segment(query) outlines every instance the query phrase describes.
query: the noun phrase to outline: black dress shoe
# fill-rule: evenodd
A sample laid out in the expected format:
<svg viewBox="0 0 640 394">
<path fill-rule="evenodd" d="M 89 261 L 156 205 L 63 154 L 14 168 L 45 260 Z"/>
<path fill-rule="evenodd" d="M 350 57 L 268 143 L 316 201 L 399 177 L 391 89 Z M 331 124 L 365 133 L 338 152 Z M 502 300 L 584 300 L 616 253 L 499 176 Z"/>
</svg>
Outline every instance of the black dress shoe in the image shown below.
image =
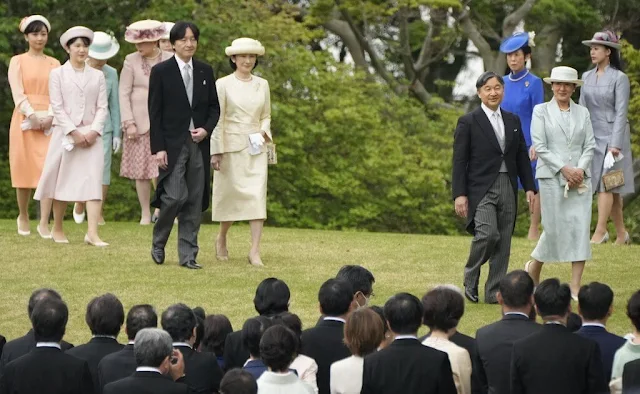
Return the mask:
<svg viewBox="0 0 640 394">
<path fill-rule="evenodd" d="M 465 291 L 464 295 L 470 302 L 474 303 L 478 303 L 479 301 L 478 293 L 477 289 L 473 288 L 469 288 L 465 287 Z"/>
<path fill-rule="evenodd" d="M 201 269 L 202 267 L 196 261 L 192 260 L 180 265 L 183 267 L 190 269 Z"/>
<path fill-rule="evenodd" d="M 153 247 L 151 251 L 151 256 L 154 262 L 159 265 L 164 263 L 165 257 L 164 249 L 157 248 Z"/>
</svg>

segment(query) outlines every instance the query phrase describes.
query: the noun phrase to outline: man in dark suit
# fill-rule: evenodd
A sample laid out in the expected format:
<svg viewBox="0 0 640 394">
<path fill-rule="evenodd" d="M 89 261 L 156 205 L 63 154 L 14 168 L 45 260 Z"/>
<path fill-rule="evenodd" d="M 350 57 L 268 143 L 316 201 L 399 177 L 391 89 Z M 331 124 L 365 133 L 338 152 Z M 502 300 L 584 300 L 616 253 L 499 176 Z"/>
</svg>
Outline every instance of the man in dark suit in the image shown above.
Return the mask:
<svg viewBox="0 0 640 394">
<path fill-rule="evenodd" d="M 285 282 L 276 278 L 266 278 L 257 286 L 253 302 L 255 309 L 260 316 L 272 317 L 284 312 L 288 311 L 290 296 L 290 290 Z M 250 356 L 250 354 L 242 339 L 242 330 L 238 330 L 228 335 L 225 341 L 223 356 L 225 365 L 225 370 L 230 370 L 234 368 L 242 368 Z"/>
<path fill-rule="evenodd" d="M 537 312 L 541 316 L 545 323 L 541 329 L 527 337 L 514 342 L 511 363 L 511 394 L 535 393 L 556 394 L 592 394 L 609 392 L 606 377 L 604 377 L 600 353 L 597 343 L 574 334 L 566 328 L 567 317 L 571 310 L 571 292 L 568 284 L 561 284 L 557 278 L 542 281 L 537 288 L 534 296 Z"/>
<path fill-rule="evenodd" d="M 171 306 L 164 311 L 161 318 L 161 324 L 163 329 L 171 336 L 173 343 L 173 347 L 181 352 L 184 358 L 186 378 L 186 382 L 194 393 L 208 393 L 217 392 L 222 378 L 222 372 L 218 364 L 216 354 L 208 352 L 198 353 L 193 348 L 193 344 L 196 338 L 196 328 L 197 322 L 196 317 L 191 308 L 184 304 L 176 304 Z"/>
<path fill-rule="evenodd" d="M 175 56 L 153 67 L 150 75 L 148 104 L 149 108 L 151 151 L 156 157 L 160 170 L 156 192 L 152 205 L 161 210 L 153 231 L 152 259 L 158 264 L 164 263 L 166 245 L 176 217 L 178 217 L 178 253 L 181 266 L 192 269 L 202 268 L 196 261 L 199 248 L 197 240 L 201 219 L 201 212 L 208 208 L 210 199 L 210 135 L 219 120 L 220 111 L 213 71 L 210 66 L 193 58 L 198 43 L 199 31 L 194 23 L 178 21 L 171 30 L 170 39 L 175 51 Z"/>
<path fill-rule="evenodd" d="M 87 361 L 91 374 L 93 380 L 96 393 L 100 392 L 100 386 L 98 376 L 98 365 L 103 358 L 107 355 L 121 350 L 124 346 L 117 342 L 117 338 L 124 320 L 124 311 L 123 306 L 119 299 L 113 294 L 108 293 L 94 298 L 88 303 L 85 320 L 92 334 L 92 339 L 87 343 L 73 348 L 67 351 L 68 354 L 83 360 Z"/>
<path fill-rule="evenodd" d="M 6 343 L 6 338 L 4 336 L 0 335 L 0 356 L 1 358 L 3 348 Z"/>
<path fill-rule="evenodd" d="M 0 359 L 0 376 L 4 368 L 8 363 L 28 353 L 36 347 L 36 339 L 32 328 L 24 336 L 7 342 L 3 349 Z M 61 300 L 59 293 L 52 289 L 42 288 L 34 291 L 31 295 L 28 302 L 28 313 L 29 319 L 31 319 L 31 315 L 37 303 L 46 299 L 56 299 Z M 60 345 L 63 352 L 74 347 L 73 345 L 65 341 L 61 341 Z"/>
<path fill-rule="evenodd" d="M 353 307 L 353 289 L 350 283 L 342 279 L 329 279 L 321 286 L 318 296 L 320 311 L 324 316 L 323 320 L 317 323 L 315 327 L 303 331 L 301 338 L 302 344 L 301 353 L 315 360 L 318 366 L 317 379 L 319 394 L 330 394 L 330 368 L 332 363 L 350 356 L 350 351 L 343 342 L 344 334 L 344 326 L 346 319 Z"/>
<path fill-rule="evenodd" d="M 417 339 L 417 332 L 422 323 L 424 312 L 422 304 L 415 296 L 405 293 L 399 293 L 388 300 L 384 307 L 384 314 L 391 332 L 395 340 L 386 348 L 365 357 L 364 364 L 362 394 L 384 394 L 391 393 L 414 394 L 432 393 L 436 394 L 453 394 L 457 392 L 453 379 L 452 370 L 447 354 L 424 345 Z"/>
<path fill-rule="evenodd" d="M 529 274 L 522 270 L 518 270 L 508 273 L 500 282 L 497 298 L 499 303 L 502 307 L 503 318 L 499 321 L 480 328 L 476 334 L 476 339 L 483 372 L 480 376 L 484 381 L 482 385 L 486 386 L 488 394 L 510 394 L 510 370 L 513 345 L 515 341 L 526 337 L 538 331 L 542 327 L 529 317 L 534 302 L 533 298 L 534 284 Z"/>
<path fill-rule="evenodd" d="M 499 108 L 504 93 L 502 77 L 492 72 L 486 72 L 479 77 L 476 84 L 478 95 L 482 102 L 481 107 L 459 118 L 454 137 L 453 156 L 452 191 L 456 213 L 466 220 L 466 230 L 474 235 L 464 275 L 465 296 L 472 302 L 478 303 L 478 288 L 481 266 L 489 261 L 490 269 L 485 288 L 485 303 L 497 303 L 496 295 L 500 281 L 506 273 L 508 268 L 512 235 L 516 219 L 518 177 L 526 192 L 527 199 L 531 210 L 535 195 L 535 186 L 525 140 L 519 117 Z"/>
<path fill-rule="evenodd" d="M 638 360 L 632 361 L 625 364 L 622 377 L 622 384 L 623 394 L 640 394 L 640 359 Z"/>
<path fill-rule="evenodd" d="M 106 385 L 103 390 L 103 394 L 188 394 L 192 393 L 185 381 L 185 366 L 183 356 L 179 350 L 174 350 L 172 346 L 172 339 L 168 333 L 158 328 L 145 328 L 138 332 L 135 338 L 134 352 L 137 365 L 135 373 L 130 376 Z"/>
<path fill-rule="evenodd" d="M 613 311 L 613 307 L 614 293 L 608 285 L 597 282 L 592 282 L 587 285 L 582 286 L 578 294 L 579 304 L 579 312 L 583 320 L 582 326 L 576 333 L 581 336 L 592 340 L 598 343 L 602 360 L 603 370 L 604 375 L 607 379 L 612 376 L 612 368 L 614 356 L 616 351 L 626 343 L 625 339 L 609 332 L 606 329 L 606 324 Z"/>
<path fill-rule="evenodd" d="M 122 379 L 131 375 L 135 372 L 137 366 L 134 354 L 134 348 L 135 338 L 138 332 L 145 328 L 157 328 L 157 315 L 151 304 L 134 305 L 129 311 L 126 318 L 125 332 L 127 333 L 128 343 L 123 349 L 105 356 L 99 363 L 97 369 L 100 392 L 106 384 Z"/>
<path fill-rule="evenodd" d="M 361 307 L 368 306 L 371 298 L 374 294 L 373 289 L 373 285 L 375 282 L 375 278 L 371 272 L 364 267 L 357 265 L 346 265 L 341 267 L 336 276 L 336 279 L 344 279 L 352 285 L 354 293 L 353 297 L 357 307 Z"/>
<path fill-rule="evenodd" d="M 0 394 L 32 394 L 36 393 L 59 394 L 91 394 L 95 391 L 87 362 L 76 358 L 62 352 L 60 343 L 64 334 L 68 318 L 68 310 L 66 304 L 59 298 L 51 297 L 37 303 L 32 311 L 31 318 L 36 344 L 35 349 L 23 356 L 6 365 L 0 378 Z"/>
</svg>

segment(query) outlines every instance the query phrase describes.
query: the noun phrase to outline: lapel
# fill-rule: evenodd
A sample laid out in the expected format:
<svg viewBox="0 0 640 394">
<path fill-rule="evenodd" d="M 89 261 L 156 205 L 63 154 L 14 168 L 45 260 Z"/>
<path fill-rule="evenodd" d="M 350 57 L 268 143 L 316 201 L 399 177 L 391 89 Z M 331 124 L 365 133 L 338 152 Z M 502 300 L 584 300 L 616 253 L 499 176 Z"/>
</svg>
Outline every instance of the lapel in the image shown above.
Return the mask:
<svg viewBox="0 0 640 394">
<path fill-rule="evenodd" d="M 181 92 L 182 97 L 184 101 L 188 104 L 189 102 L 184 81 L 182 74 L 182 71 L 179 66 L 175 57 L 176 56 L 172 56 L 171 61 L 173 65 L 173 79 L 175 79 L 176 86 L 176 90 Z M 195 97 L 195 92 L 194 95 Z"/>
<path fill-rule="evenodd" d="M 554 97 L 547 106 L 549 112 L 551 116 L 559 127 L 563 132 L 568 141 L 570 134 L 570 129 L 566 128 L 563 119 L 560 109 Z M 570 123 L 574 123 L 571 120 Z"/>
<path fill-rule="evenodd" d="M 203 70 L 198 62 L 193 58 L 193 90 L 192 105 L 192 109 L 196 107 L 201 91 L 205 86 L 203 86 L 204 80 L 204 74 Z"/>
<path fill-rule="evenodd" d="M 501 109 L 501 113 L 504 125 L 505 141 L 505 146 L 504 153 L 506 153 L 509 149 L 517 131 L 516 122 L 513 121 L 513 116 L 509 113 L 505 113 L 505 111 Z"/>
<path fill-rule="evenodd" d="M 496 149 L 501 153 L 503 153 L 496 136 L 493 128 L 487 116 L 482 107 L 478 107 L 474 112 L 474 117 L 476 121 L 480 126 L 486 137 L 494 147 Z"/>
<path fill-rule="evenodd" d="M 83 78 L 81 82 L 79 82 L 75 71 L 68 60 L 63 66 L 63 71 L 65 74 L 67 79 L 71 80 L 80 90 L 83 90 L 89 79 L 86 74 L 88 70 L 86 68 L 83 73 L 84 73 Z M 85 64 L 85 67 L 89 67 L 89 66 Z"/>
<path fill-rule="evenodd" d="M 577 107 L 577 104 L 572 100 L 570 100 L 570 129 L 572 132 L 572 138 L 576 133 L 579 129 L 577 127 L 580 123 L 580 118 L 579 111 Z"/>
</svg>

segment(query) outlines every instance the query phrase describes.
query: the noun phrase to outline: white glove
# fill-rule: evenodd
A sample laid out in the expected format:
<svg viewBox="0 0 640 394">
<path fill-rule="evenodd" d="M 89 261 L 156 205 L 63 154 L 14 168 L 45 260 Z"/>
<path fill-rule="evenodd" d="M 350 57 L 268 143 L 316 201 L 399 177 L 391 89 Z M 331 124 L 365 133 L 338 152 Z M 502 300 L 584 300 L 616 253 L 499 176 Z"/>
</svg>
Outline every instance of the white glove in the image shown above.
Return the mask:
<svg viewBox="0 0 640 394">
<path fill-rule="evenodd" d="M 604 169 L 607 170 L 608 170 L 614 166 L 615 162 L 615 160 L 612 153 L 610 152 L 609 152 L 605 155 L 604 164 Z"/>
<path fill-rule="evenodd" d="M 74 146 L 73 138 L 69 136 L 64 136 L 62 139 L 62 146 L 66 151 L 70 151 L 73 150 Z"/>
<path fill-rule="evenodd" d="M 261 133 L 254 133 L 249 135 L 249 139 L 251 144 L 256 148 L 260 148 L 265 142 L 265 140 Z"/>
<path fill-rule="evenodd" d="M 114 137 L 112 142 L 113 152 L 117 154 L 120 150 L 122 145 L 122 142 L 121 138 L 117 137 Z"/>
</svg>

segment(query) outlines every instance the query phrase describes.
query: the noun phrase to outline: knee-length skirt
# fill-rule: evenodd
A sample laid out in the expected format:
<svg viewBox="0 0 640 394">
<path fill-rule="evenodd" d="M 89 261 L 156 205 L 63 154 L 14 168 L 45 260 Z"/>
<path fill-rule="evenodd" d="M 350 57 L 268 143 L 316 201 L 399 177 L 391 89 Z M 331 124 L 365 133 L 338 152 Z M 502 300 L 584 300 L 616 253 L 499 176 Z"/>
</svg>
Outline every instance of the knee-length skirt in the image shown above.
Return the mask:
<svg viewBox="0 0 640 394">
<path fill-rule="evenodd" d="M 268 169 L 267 156 L 265 152 L 255 155 L 250 155 L 248 147 L 241 151 L 223 154 L 220 171 L 214 171 L 212 194 L 212 220 L 220 222 L 227 221 L 259 220 L 267 218 L 266 211 L 267 179 Z"/>
<path fill-rule="evenodd" d="M 123 141 L 123 147 L 120 171 L 120 176 L 134 180 L 147 180 L 157 178 L 159 174 L 158 166 L 154 155 L 152 155 L 150 145 L 150 134 L 148 132 L 133 139 L 129 139 L 125 137 Z"/>
<path fill-rule="evenodd" d="M 576 189 L 569 190 L 568 198 L 564 198 L 564 188 L 557 178 L 552 179 L 539 179 L 539 187 L 543 232 L 536 246 L 531 255 L 534 259 L 545 263 L 583 261 L 591 259 L 590 230 L 592 202 L 593 197 L 590 179 L 585 179 L 585 183 L 589 189 L 580 195 Z"/>
</svg>

